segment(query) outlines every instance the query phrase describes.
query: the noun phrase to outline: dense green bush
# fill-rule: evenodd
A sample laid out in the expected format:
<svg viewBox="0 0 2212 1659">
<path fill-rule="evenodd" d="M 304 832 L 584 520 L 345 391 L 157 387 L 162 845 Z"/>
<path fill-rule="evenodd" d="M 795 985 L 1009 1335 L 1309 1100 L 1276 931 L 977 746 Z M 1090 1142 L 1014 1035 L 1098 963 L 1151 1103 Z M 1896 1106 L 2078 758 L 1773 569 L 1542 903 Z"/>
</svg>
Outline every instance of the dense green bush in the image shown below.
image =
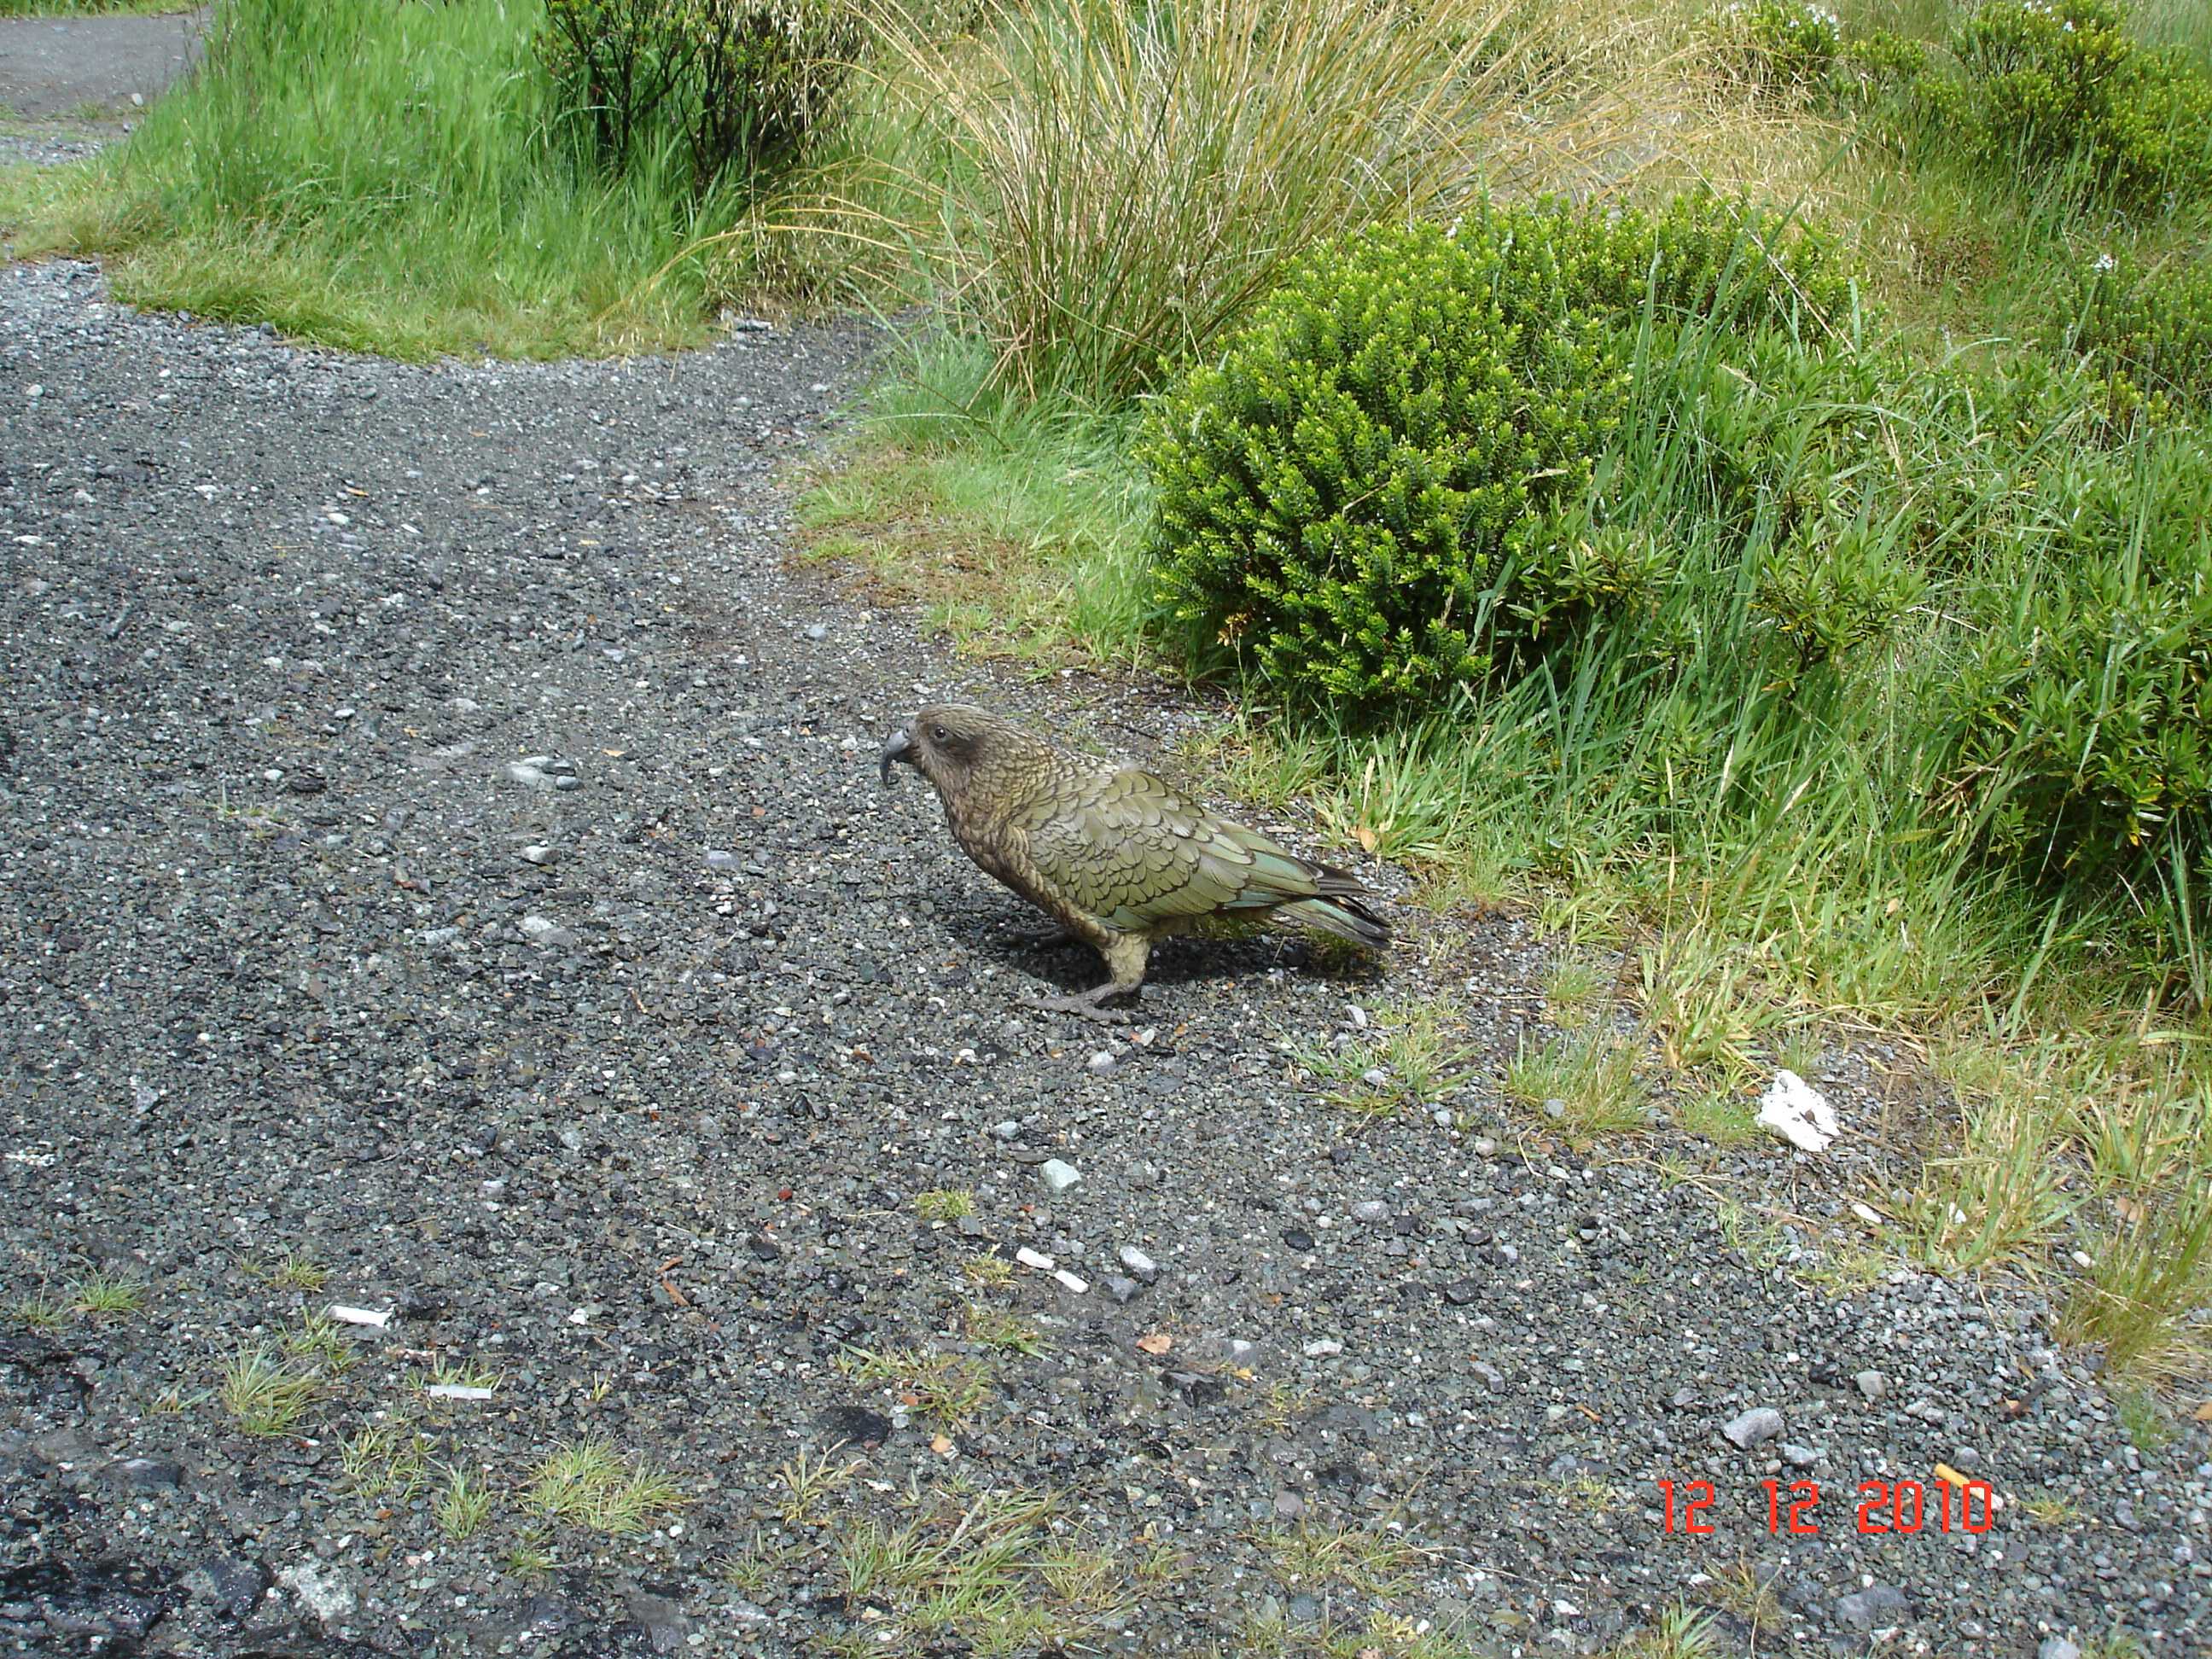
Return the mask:
<svg viewBox="0 0 2212 1659">
<path fill-rule="evenodd" d="M 2125 411 L 2139 408 L 2155 422 L 2199 413 L 2212 406 L 2212 267 L 2168 264 L 2139 273 L 2128 259 L 2100 256 L 2089 265 L 2060 319 L 2070 343 L 2113 388 L 2113 404 Z"/>
<path fill-rule="evenodd" d="M 1981 837 L 1995 850 L 2065 874 L 2124 878 L 2140 890 L 2157 891 L 2178 854 L 2194 872 L 2206 871 L 2212 842 L 2212 498 L 2202 444 L 2179 438 L 2125 463 L 2101 455 L 2084 456 L 2039 483 L 2047 503 L 2041 547 L 2009 567 L 2010 586 L 1990 597 L 1955 678 L 1931 696 L 1936 726 L 1956 742 L 1949 786 Z"/>
<path fill-rule="evenodd" d="M 1707 29 L 1715 65 L 1729 81 L 1768 90 L 1808 91 L 1825 85 L 1837 69 L 1844 50 L 1841 26 L 1834 12 L 1805 0 L 1732 0 L 1710 20 Z"/>
<path fill-rule="evenodd" d="M 2127 32 L 2125 8 L 2117 0 L 1987 0 L 1961 20 L 1950 43 L 1950 62 L 1920 74 L 1913 88 L 1923 115 L 1946 145 L 1958 145 L 1986 163 L 2042 170 L 2073 164 L 2085 168 L 2089 184 L 2137 204 L 2212 185 L 2212 84 L 2177 52 L 2146 49 Z"/>
<path fill-rule="evenodd" d="M 1784 324 L 1815 336 L 1850 296 L 1820 241 L 1781 239 L 1779 225 L 1712 199 L 1688 198 L 1658 216 L 1603 216 L 1555 204 L 1484 212 L 1450 230 L 1428 224 L 1377 229 L 1308 258 L 1214 364 L 1188 374 L 1155 408 L 1140 450 L 1158 483 L 1159 507 L 1152 555 L 1164 613 L 1200 665 L 1240 660 L 1279 690 L 1359 714 L 1428 708 L 1488 674 L 1494 657 L 1592 612 L 1644 605 L 1667 578 L 1668 555 L 1659 541 L 1613 524 L 1591 496 L 1594 462 L 1610 445 L 1641 363 L 1670 359 L 1672 342 L 1693 325 L 1714 337 Z"/>
<path fill-rule="evenodd" d="M 548 0 L 539 53 L 569 113 L 586 127 L 592 152 L 611 171 L 622 172 L 673 143 L 688 156 L 695 190 L 702 191 L 733 166 L 749 173 L 790 163 L 827 117 L 864 42 L 865 30 L 852 0 Z"/>
</svg>

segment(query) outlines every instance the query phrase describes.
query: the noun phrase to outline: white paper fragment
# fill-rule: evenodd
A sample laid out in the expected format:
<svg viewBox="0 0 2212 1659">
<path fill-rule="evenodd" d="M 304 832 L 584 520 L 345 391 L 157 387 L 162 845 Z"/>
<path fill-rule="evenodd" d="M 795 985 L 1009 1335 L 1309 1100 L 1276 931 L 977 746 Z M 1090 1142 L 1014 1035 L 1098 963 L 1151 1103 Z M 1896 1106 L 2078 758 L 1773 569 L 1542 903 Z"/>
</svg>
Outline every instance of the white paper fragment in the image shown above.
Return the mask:
<svg viewBox="0 0 2212 1659">
<path fill-rule="evenodd" d="M 333 1304 L 327 1310 L 328 1317 L 338 1322 L 380 1329 L 387 1328 L 397 1309 L 378 1311 Z"/>
<path fill-rule="evenodd" d="M 425 1393 L 430 1398 L 465 1401 L 489 1401 L 494 1395 L 494 1389 L 489 1387 L 453 1384 L 433 1384 L 426 1387 Z"/>
<path fill-rule="evenodd" d="M 1778 1071 L 1773 1085 L 1763 1097 L 1756 1121 L 1803 1151 L 1823 1152 L 1840 1132 L 1838 1120 L 1826 1097 L 1790 1071 Z"/>
<path fill-rule="evenodd" d="M 1058 1269 L 1053 1275 L 1058 1282 L 1072 1291 L 1078 1294 L 1085 1293 L 1089 1288 L 1088 1282 L 1067 1269 Z"/>
<path fill-rule="evenodd" d="M 1856 1218 L 1869 1227 L 1879 1227 L 1882 1218 L 1872 1207 L 1860 1201 L 1853 1201 L 1849 1207 Z"/>
<path fill-rule="evenodd" d="M 1053 1258 L 1030 1247 L 1024 1246 L 1018 1249 L 1016 1255 L 1017 1261 L 1037 1270 L 1048 1273 L 1054 1271 L 1055 1265 Z"/>
</svg>

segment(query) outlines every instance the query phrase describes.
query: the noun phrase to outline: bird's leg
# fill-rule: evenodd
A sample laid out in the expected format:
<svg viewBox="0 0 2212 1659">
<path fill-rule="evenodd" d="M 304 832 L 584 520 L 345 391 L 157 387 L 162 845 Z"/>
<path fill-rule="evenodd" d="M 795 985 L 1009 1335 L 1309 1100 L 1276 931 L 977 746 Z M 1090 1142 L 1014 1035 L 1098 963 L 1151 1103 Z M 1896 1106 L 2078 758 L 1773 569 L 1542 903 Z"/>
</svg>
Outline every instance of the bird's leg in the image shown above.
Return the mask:
<svg viewBox="0 0 2212 1659">
<path fill-rule="evenodd" d="M 1109 1024 L 1125 1023 L 1128 1018 L 1127 1012 L 1104 1007 L 1106 1002 L 1118 997 L 1138 995 L 1137 987 L 1121 987 L 1110 981 L 1085 994 L 1072 995 L 1033 995 L 1025 999 L 1028 1006 L 1041 1012 L 1069 1014 L 1097 1024 Z"/>
<path fill-rule="evenodd" d="M 1134 999 L 1139 994 L 1149 955 L 1150 941 L 1147 936 L 1109 933 L 1099 948 L 1111 975 L 1106 982 L 1079 995 L 1032 998 L 1030 1005 L 1043 1011 L 1066 1013 L 1102 1024 L 1119 1023 L 1127 1018 L 1126 1013 L 1104 1008 L 1104 1003 L 1125 997 Z"/>
</svg>

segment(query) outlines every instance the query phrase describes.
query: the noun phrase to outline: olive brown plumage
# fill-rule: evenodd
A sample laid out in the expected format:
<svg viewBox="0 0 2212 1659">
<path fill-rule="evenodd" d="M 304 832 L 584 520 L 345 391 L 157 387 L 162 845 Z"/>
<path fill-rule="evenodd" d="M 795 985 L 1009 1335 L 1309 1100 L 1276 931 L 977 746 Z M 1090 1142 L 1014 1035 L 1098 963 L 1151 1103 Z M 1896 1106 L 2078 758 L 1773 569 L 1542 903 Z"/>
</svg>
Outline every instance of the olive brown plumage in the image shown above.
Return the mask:
<svg viewBox="0 0 2212 1659">
<path fill-rule="evenodd" d="M 1375 949 L 1389 942 L 1389 927 L 1369 907 L 1370 896 L 1355 877 L 1295 855 L 1258 832 L 1220 818 L 1152 774 L 1067 752 L 976 706 L 937 703 L 890 735 L 879 759 L 886 786 L 895 761 L 911 764 L 935 786 L 957 842 L 981 868 L 1048 913 L 1072 935 L 1103 954 L 1111 978 L 1084 996 L 1041 999 L 1040 1006 L 1097 1018 L 1104 1002 L 1138 993 L 1153 940 L 1211 917 L 1273 914 Z"/>
</svg>

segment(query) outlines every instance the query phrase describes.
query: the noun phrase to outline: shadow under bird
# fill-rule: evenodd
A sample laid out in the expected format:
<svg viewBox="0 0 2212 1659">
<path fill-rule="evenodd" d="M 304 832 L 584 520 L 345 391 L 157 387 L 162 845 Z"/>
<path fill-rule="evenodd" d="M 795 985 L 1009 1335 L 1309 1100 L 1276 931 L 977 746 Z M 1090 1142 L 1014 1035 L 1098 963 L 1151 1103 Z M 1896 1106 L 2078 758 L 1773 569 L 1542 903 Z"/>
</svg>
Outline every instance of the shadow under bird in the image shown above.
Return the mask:
<svg viewBox="0 0 2212 1659">
<path fill-rule="evenodd" d="M 880 757 L 882 781 L 889 786 L 895 762 L 911 765 L 935 786 L 956 841 L 978 866 L 1054 917 L 1071 937 L 1099 951 L 1110 974 L 1109 981 L 1082 995 L 1033 999 L 1039 1007 L 1103 1019 L 1105 1003 L 1139 993 L 1153 941 L 1210 918 L 1273 915 L 1376 950 L 1389 943 L 1389 927 L 1370 907 L 1373 896 L 1348 872 L 1296 856 L 1261 834 L 1218 817 L 1151 773 L 1069 752 L 979 707 L 949 702 L 927 706 L 888 738 Z"/>
</svg>

